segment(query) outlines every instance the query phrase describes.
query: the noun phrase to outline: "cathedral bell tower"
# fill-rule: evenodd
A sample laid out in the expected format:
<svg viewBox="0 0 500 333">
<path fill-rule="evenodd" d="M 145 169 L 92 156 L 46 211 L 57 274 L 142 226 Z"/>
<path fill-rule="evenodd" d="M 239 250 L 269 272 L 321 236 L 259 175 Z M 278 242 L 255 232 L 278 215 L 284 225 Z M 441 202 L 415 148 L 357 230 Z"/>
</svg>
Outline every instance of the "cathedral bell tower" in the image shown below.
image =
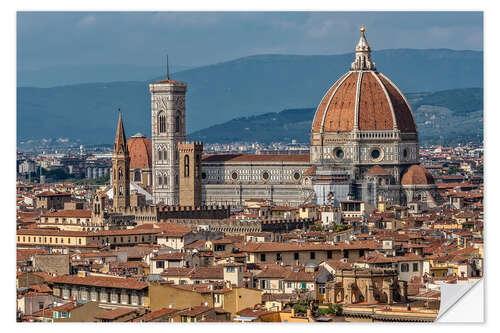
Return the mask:
<svg viewBox="0 0 500 333">
<path fill-rule="evenodd" d="M 186 83 L 172 80 L 169 76 L 168 65 L 168 57 L 167 60 L 167 75 L 165 80 L 156 82 L 150 84 L 151 99 L 152 133 L 152 158 L 153 170 L 152 174 L 153 178 L 153 200 L 155 204 L 162 203 L 169 205 L 179 205 L 179 156 L 177 147 L 179 142 L 186 141 L 185 102 L 187 87 Z"/>
<path fill-rule="evenodd" d="M 179 204 L 182 206 L 188 206 L 197 207 L 201 206 L 202 201 L 201 198 L 201 185 L 202 181 L 201 172 L 202 167 L 201 164 L 203 149 L 203 144 L 200 142 L 178 142 L 178 150 L 180 159 L 179 168 Z"/>
<path fill-rule="evenodd" d="M 126 141 L 126 138 L 122 120 L 122 115 L 120 111 L 114 146 L 112 161 L 112 175 L 111 175 L 113 191 L 113 210 L 116 211 L 130 206 L 130 159 Z"/>
</svg>

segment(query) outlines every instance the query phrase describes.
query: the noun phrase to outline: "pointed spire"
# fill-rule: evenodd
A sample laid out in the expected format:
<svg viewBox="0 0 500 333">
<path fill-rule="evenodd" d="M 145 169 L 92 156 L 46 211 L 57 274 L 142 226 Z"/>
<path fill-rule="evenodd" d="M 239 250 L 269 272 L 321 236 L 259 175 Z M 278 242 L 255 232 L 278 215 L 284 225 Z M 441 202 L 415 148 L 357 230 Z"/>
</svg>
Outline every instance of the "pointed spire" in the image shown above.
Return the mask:
<svg viewBox="0 0 500 333">
<path fill-rule="evenodd" d="M 118 109 L 119 115 L 118 123 L 117 127 L 114 146 L 114 154 L 119 153 L 128 153 L 128 152 L 125 133 L 122 118 L 122 113 L 120 109 L 121 108 Z"/>
<path fill-rule="evenodd" d="M 375 63 L 371 59 L 371 49 L 366 39 L 365 34 L 366 29 L 363 24 L 361 28 L 361 36 L 355 50 L 355 61 L 351 65 L 351 70 L 376 70 Z"/>
</svg>

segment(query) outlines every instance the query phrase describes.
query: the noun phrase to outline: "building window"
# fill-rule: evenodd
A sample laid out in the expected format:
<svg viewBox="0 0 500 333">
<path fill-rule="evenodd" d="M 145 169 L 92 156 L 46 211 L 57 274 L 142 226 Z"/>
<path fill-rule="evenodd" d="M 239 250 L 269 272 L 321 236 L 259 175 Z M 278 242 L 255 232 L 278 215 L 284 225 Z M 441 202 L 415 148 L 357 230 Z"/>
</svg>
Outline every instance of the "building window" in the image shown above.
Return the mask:
<svg viewBox="0 0 500 333">
<path fill-rule="evenodd" d="M 401 269 L 400 267 L 401 271 L 402 272 L 408 272 L 409 270 L 409 265 L 408 263 L 404 263 L 400 265 Z"/>
<path fill-rule="evenodd" d="M 291 282 L 287 282 L 287 288 L 292 288 L 292 283 Z"/>
<path fill-rule="evenodd" d="M 413 263 L 413 272 L 418 272 L 419 271 L 418 264 L 419 263 Z"/>
<path fill-rule="evenodd" d="M 296 252 L 294 254 L 294 260 L 299 260 L 299 254 L 300 253 Z"/>
<path fill-rule="evenodd" d="M 265 262 L 266 261 L 266 257 L 265 253 L 261 253 L 260 256 L 260 260 L 261 262 Z"/>
<path fill-rule="evenodd" d="M 276 255 L 276 259 L 277 261 L 281 261 L 282 260 L 282 256 L 281 253 L 277 253 Z"/>
<path fill-rule="evenodd" d="M 189 177 L 189 155 L 185 155 L 184 158 L 184 177 Z"/>
<path fill-rule="evenodd" d="M 228 273 L 231 273 L 235 272 L 235 267 L 226 267 Z"/>
<path fill-rule="evenodd" d="M 324 284 L 320 284 L 318 290 L 319 294 L 323 295 L 326 294 L 326 289 Z"/>
<path fill-rule="evenodd" d="M 159 269 L 163 269 L 164 267 L 164 261 L 158 260 L 160 261 L 156 261 L 156 268 Z"/>
<path fill-rule="evenodd" d="M 346 260 L 347 259 L 349 258 L 349 254 L 348 250 L 343 250 L 343 256 Z"/>
<path fill-rule="evenodd" d="M 268 285 L 268 281 L 266 280 L 262 280 L 260 281 L 261 283 L 261 289 L 267 289 Z"/>
<path fill-rule="evenodd" d="M 335 151 L 335 155 L 337 159 L 343 159 L 344 155 L 344 151 L 340 148 L 337 148 Z"/>
<path fill-rule="evenodd" d="M 327 259 L 332 259 L 332 251 L 330 250 L 328 251 L 327 252 Z"/>
<path fill-rule="evenodd" d="M 379 158 L 381 154 L 379 149 L 374 149 L 371 151 L 371 155 L 372 159 L 376 160 L 377 159 Z"/>
<path fill-rule="evenodd" d="M 180 130 L 180 116 L 181 115 L 177 114 L 175 120 L 175 132 L 179 132 Z"/>
<path fill-rule="evenodd" d="M 166 116 L 164 112 L 162 110 L 159 114 L 158 119 L 159 133 L 165 133 L 166 131 Z"/>
<path fill-rule="evenodd" d="M 140 182 L 141 180 L 141 174 L 139 170 L 136 170 L 134 173 L 134 181 L 136 182 Z"/>
<path fill-rule="evenodd" d="M 121 180 L 122 178 L 122 170 L 120 167 L 118 170 L 118 179 Z"/>
<path fill-rule="evenodd" d="M 315 259 L 315 252 L 310 252 L 310 259 L 313 260 Z"/>
</svg>

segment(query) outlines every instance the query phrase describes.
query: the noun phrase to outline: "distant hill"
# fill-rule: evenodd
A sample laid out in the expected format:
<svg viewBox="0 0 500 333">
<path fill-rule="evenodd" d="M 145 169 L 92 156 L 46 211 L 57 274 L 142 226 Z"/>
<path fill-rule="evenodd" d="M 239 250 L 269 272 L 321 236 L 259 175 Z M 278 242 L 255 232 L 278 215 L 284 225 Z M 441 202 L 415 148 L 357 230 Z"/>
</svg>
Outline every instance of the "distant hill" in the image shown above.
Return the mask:
<svg viewBox="0 0 500 333">
<path fill-rule="evenodd" d="M 453 144 L 471 141 L 476 142 L 481 142 L 483 138 L 483 105 L 482 101 L 483 89 L 476 88 L 440 91 L 433 93 L 412 93 L 407 96 L 415 114 L 421 143 L 436 144 Z M 308 143 L 312 121 L 316 108 L 287 109 L 280 112 L 248 117 L 242 117 L 192 133 L 191 138 L 209 143 L 225 143 L 238 141 L 247 142 L 263 142 L 290 141 L 294 139 L 299 142 Z"/>
<path fill-rule="evenodd" d="M 173 78 L 188 83 L 187 110 L 188 132 L 193 132 L 237 118 L 250 117 L 292 108 L 308 108 L 317 105 L 328 88 L 348 69 L 355 56 L 351 54 L 323 56 L 259 55 L 178 72 Z M 18 118 L 17 128 L 18 140 L 36 139 L 48 137 L 78 139 L 87 144 L 112 142 L 117 119 L 116 110 L 119 106 L 123 110 L 127 136 L 139 131 L 150 136 L 150 100 L 148 82 L 127 82 L 93 83 L 47 88 L 18 87 L 18 98 L 17 102 Z M 483 86 L 483 52 L 472 51 L 395 49 L 372 52 L 378 69 L 394 81 L 403 92 L 427 92 Z"/>
<path fill-rule="evenodd" d="M 17 75 L 17 87 L 31 87 L 44 88 L 68 85 L 103 82 L 130 81 L 145 81 L 166 70 L 161 66 L 141 66 L 122 64 L 90 64 L 88 65 L 66 66 L 57 66 L 33 70 L 18 68 Z M 191 68 L 187 66 L 172 66 L 170 69 L 173 73 Z"/>
</svg>

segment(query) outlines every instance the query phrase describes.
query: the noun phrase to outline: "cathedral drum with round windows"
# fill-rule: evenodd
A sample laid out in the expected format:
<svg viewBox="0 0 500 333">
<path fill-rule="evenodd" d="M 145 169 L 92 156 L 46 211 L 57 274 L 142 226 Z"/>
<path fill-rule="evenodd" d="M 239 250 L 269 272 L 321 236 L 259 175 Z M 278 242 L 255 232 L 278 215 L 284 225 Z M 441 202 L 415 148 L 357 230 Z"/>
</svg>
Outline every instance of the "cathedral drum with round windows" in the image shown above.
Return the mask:
<svg viewBox="0 0 500 333">
<path fill-rule="evenodd" d="M 337 80 L 326 92 L 318 106 L 312 123 L 311 134 L 311 162 L 317 165 L 331 165 L 332 161 L 336 165 L 350 167 L 377 165 L 381 163 L 394 165 L 401 164 L 418 163 L 417 156 L 410 158 L 409 149 L 418 149 L 418 138 L 416 125 L 411 107 L 404 96 L 392 81 L 376 69 L 375 63 L 371 57 L 371 49 L 366 39 L 365 30 L 362 29 L 361 36 L 355 50 L 355 58 L 349 71 Z M 407 152 L 397 153 L 399 144 L 403 144 Z M 349 152 L 349 158 L 346 158 L 346 152 Z"/>
</svg>

